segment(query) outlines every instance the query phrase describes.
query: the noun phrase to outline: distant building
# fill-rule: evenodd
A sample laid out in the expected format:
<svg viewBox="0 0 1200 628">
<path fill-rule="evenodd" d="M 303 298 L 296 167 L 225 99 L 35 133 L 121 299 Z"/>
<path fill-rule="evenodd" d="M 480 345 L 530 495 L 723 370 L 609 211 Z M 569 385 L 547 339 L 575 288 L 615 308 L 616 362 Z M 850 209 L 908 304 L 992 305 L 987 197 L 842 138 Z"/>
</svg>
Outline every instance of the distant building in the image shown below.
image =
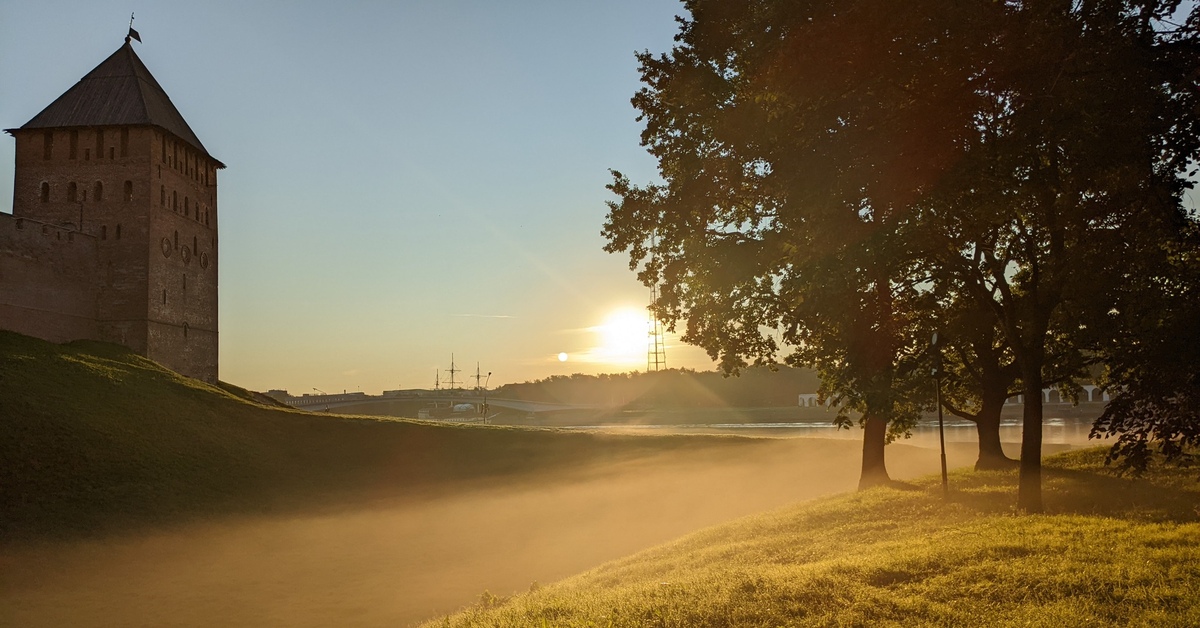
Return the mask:
<svg viewBox="0 0 1200 628">
<path fill-rule="evenodd" d="M 0 327 L 57 342 L 87 338 L 118 343 L 185 375 L 215 383 L 218 375 L 217 269 L 217 171 L 225 166 L 208 152 L 131 47 L 128 37 L 124 45 L 23 126 L 7 130 L 17 141 L 13 215 L 0 214 Z"/>
<path fill-rule="evenodd" d="M 300 396 L 292 396 L 285 390 L 273 389 L 268 391 L 266 395 L 289 406 L 309 409 L 327 407 L 331 404 L 335 404 L 359 401 L 365 401 L 371 399 L 365 392 L 346 392 L 339 394 L 304 394 Z"/>
<path fill-rule="evenodd" d="M 1095 385 L 1081 385 L 1078 399 L 1079 403 L 1107 403 L 1110 399 L 1110 395 Z M 1051 404 L 1056 403 L 1070 403 L 1069 400 L 1063 398 L 1058 389 L 1046 388 L 1042 390 L 1043 403 Z M 803 407 L 817 407 L 825 405 L 819 402 L 817 393 L 798 394 L 798 406 Z M 1024 405 L 1024 395 L 1016 395 L 1005 400 L 1007 405 Z"/>
</svg>

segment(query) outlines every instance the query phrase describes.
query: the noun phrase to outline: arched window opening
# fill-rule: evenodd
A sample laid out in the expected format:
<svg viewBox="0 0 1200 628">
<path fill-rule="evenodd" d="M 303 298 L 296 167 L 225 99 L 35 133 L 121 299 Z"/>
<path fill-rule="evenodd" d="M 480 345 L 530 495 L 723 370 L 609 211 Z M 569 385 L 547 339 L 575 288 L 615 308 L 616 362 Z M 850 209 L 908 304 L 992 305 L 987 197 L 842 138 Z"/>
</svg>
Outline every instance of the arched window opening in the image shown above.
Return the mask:
<svg viewBox="0 0 1200 628">
<path fill-rule="evenodd" d="M 167 291 L 164 287 L 164 289 L 162 289 L 162 302 L 165 306 L 167 303 Z"/>
<path fill-rule="evenodd" d="M 115 228 L 115 239 L 120 240 L 121 238 L 121 224 L 118 223 Z"/>
<path fill-rule="evenodd" d="M 50 192 L 50 187 L 47 181 L 40 184 L 40 200 L 43 204 L 49 202 Z"/>
<path fill-rule="evenodd" d="M 174 233 L 174 248 L 177 250 L 179 247 L 179 235 L 177 229 Z"/>
<path fill-rule="evenodd" d="M 98 159 L 102 159 L 104 150 L 104 133 L 103 129 L 97 129 L 95 133 L 95 151 Z"/>
<path fill-rule="evenodd" d="M 178 211 L 178 203 L 177 192 L 174 190 L 171 194 L 171 203 L 173 211 Z"/>
<path fill-rule="evenodd" d="M 69 137 L 69 159 L 77 159 L 78 143 L 78 130 L 71 130 Z"/>
<path fill-rule="evenodd" d="M 77 186 L 75 182 L 69 182 L 67 188 L 67 202 L 77 202 Z"/>
<path fill-rule="evenodd" d="M 189 198 L 185 195 L 184 206 L 184 211 L 185 217 L 190 215 L 190 205 Z"/>
<path fill-rule="evenodd" d="M 101 229 L 101 240 L 106 240 L 107 238 L 107 226 L 102 224 Z"/>
<path fill-rule="evenodd" d="M 103 201 L 103 185 L 101 181 L 96 181 L 94 185 L 93 196 L 93 200 L 97 202 Z"/>
<path fill-rule="evenodd" d="M 183 325 L 183 334 L 185 339 L 188 337 L 189 327 L 188 323 L 184 322 Z"/>
<path fill-rule="evenodd" d="M 198 237 L 194 235 L 193 240 L 193 245 L 192 249 L 194 253 L 198 253 Z"/>
<path fill-rule="evenodd" d="M 167 163 L 167 143 L 165 135 L 160 136 L 161 142 L 161 159 L 162 163 Z"/>
<path fill-rule="evenodd" d="M 124 199 L 127 203 L 133 201 L 133 185 L 132 181 L 127 180 L 124 184 Z"/>
<path fill-rule="evenodd" d="M 44 132 L 43 139 L 44 144 L 43 149 L 43 156 L 44 160 L 49 160 L 52 158 L 53 148 L 53 131 L 48 130 Z"/>
<path fill-rule="evenodd" d="M 161 207 L 166 208 L 166 197 L 165 186 L 160 186 L 160 203 Z"/>
</svg>

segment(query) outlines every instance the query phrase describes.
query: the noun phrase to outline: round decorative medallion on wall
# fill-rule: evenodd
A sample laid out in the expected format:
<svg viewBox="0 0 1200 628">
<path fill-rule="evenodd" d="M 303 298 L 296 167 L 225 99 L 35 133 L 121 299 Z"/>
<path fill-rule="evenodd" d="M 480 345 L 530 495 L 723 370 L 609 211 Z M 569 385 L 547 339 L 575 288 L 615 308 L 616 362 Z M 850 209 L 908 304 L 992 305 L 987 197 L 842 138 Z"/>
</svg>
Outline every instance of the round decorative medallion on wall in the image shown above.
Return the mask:
<svg viewBox="0 0 1200 628">
<path fill-rule="evenodd" d="M 181 257 L 182 261 L 186 264 L 190 264 L 191 255 L 191 251 L 187 246 L 183 246 L 180 250 Z"/>
<path fill-rule="evenodd" d="M 161 242 L 161 249 L 164 256 L 169 258 L 171 254 L 172 250 L 172 244 L 170 238 L 163 238 Z"/>
<path fill-rule="evenodd" d="M 201 253 L 199 257 L 200 262 L 200 266 L 205 269 L 207 269 L 209 264 L 209 257 L 207 253 Z"/>
</svg>

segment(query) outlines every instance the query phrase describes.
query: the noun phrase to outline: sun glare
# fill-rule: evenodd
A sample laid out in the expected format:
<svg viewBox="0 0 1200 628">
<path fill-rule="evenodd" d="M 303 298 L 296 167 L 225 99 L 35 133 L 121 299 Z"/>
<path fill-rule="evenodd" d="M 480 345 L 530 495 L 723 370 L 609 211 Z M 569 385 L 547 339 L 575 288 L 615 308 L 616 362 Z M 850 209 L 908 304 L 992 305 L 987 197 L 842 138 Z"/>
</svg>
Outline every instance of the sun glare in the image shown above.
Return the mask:
<svg viewBox="0 0 1200 628">
<path fill-rule="evenodd" d="M 612 312 L 596 330 L 600 336 L 597 356 L 601 361 L 617 364 L 631 364 L 644 362 L 646 358 L 649 324 L 647 313 L 629 307 Z"/>
</svg>

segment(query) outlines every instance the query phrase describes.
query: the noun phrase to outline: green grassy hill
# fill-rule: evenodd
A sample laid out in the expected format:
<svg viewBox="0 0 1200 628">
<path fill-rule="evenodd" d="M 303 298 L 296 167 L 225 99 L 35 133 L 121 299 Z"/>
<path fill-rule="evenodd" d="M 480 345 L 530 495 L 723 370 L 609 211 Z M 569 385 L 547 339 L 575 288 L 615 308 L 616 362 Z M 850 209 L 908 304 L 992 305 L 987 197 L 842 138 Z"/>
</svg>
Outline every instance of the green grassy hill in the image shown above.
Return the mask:
<svg viewBox="0 0 1200 628">
<path fill-rule="evenodd" d="M 1119 479 L 1102 470 L 1103 450 L 1087 450 L 1059 455 L 1046 462 L 1046 515 L 1014 515 L 1016 474 L 962 472 L 952 476 L 952 498 L 943 500 L 937 478 L 902 489 L 881 489 L 829 498 L 715 527 L 508 600 L 485 594 L 478 606 L 428 626 L 671 626 L 686 627 L 848 625 L 939 626 L 1193 626 L 1200 625 L 1200 489 L 1195 470 L 1159 470 L 1144 479 Z"/>
<path fill-rule="evenodd" d="M 391 419 L 310 414 L 278 407 L 232 385 L 211 386 L 177 375 L 119 346 L 90 342 L 57 345 L 0 330 L 0 530 L 0 540 L 87 536 L 228 513 L 274 513 L 327 508 L 379 498 L 401 498 L 465 482 L 503 481 L 549 469 L 559 473 L 591 463 L 599 464 L 677 448 L 738 447 L 747 439 L 676 437 L 652 438 L 479 426 L 460 426 Z"/>
</svg>

